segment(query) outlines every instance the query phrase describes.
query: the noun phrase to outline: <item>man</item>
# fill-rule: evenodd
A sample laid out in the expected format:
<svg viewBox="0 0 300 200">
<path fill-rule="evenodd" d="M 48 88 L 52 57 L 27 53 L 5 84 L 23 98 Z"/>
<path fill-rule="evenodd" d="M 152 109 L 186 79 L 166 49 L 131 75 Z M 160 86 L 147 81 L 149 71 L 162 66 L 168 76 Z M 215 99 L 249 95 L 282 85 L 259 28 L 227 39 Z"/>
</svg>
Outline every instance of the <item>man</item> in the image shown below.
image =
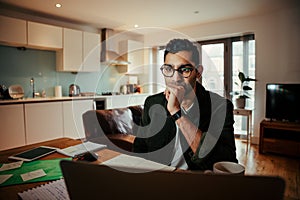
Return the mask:
<svg viewBox="0 0 300 200">
<path fill-rule="evenodd" d="M 214 163 L 220 161 L 228 161 L 237 162 L 235 150 L 235 144 L 233 131 L 233 106 L 231 102 L 216 94 L 206 91 L 202 85 L 197 81 L 202 75 L 203 69 L 199 62 L 199 53 L 197 47 L 192 44 L 189 40 L 183 39 L 173 39 L 167 44 L 164 56 L 164 63 L 161 70 L 165 78 L 166 88 L 165 92 L 149 96 L 145 101 L 143 114 L 140 127 L 133 145 L 133 151 L 142 157 L 179 168 L 183 169 L 202 170 L 212 169 Z"/>
</svg>

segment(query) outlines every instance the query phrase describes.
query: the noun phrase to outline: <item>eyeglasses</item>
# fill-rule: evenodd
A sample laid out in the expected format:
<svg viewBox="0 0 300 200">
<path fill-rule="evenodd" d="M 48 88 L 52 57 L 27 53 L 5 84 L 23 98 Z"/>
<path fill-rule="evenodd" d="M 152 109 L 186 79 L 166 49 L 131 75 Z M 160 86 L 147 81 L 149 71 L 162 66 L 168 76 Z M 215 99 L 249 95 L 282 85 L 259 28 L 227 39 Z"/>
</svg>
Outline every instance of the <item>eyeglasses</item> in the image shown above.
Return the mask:
<svg viewBox="0 0 300 200">
<path fill-rule="evenodd" d="M 175 71 L 176 71 L 181 74 L 184 78 L 186 78 L 190 77 L 190 76 L 192 72 L 195 68 L 192 64 L 188 64 L 180 65 L 178 69 L 174 69 L 174 65 L 168 64 L 163 64 L 160 69 L 161 70 L 163 75 L 166 77 L 172 77 L 174 75 Z"/>
</svg>

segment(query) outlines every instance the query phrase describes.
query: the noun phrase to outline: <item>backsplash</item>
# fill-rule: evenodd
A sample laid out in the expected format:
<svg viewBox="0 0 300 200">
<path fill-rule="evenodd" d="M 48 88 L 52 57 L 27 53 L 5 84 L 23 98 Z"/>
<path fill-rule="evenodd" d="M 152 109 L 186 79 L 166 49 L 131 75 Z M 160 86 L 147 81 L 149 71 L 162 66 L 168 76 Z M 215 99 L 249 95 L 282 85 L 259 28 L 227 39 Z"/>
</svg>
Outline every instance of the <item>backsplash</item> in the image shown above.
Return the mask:
<svg viewBox="0 0 300 200">
<path fill-rule="evenodd" d="M 124 74 L 120 74 L 114 66 L 101 66 L 100 71 L 90 73 L 86 72 L 74 74 L 69 72 L 56 72 L 56 52 L 54 51 L 30 49 L 22 49 L 15 47 L 6 46 L 0 45 L 0 84 L 8 87 L 11 85 L 18 84 L 22 86 L 25 93 L 25 97 L 32 97 L 32 92 L 29 79 L 34 78 L 35 82 L 35 90 L 40 93 L 45 90 L 47 96 L 54 96 L 54 88 L 57 84 L 62 86 L 62 92 L 63 96 L 68 96 L 70 84 L 74 83 L 80 86 L 81 92 L 94 92 L 99 93 L 110 91 L 119 92 L 119 86 L 127 82 L 127 78 Z"/>
</svg>

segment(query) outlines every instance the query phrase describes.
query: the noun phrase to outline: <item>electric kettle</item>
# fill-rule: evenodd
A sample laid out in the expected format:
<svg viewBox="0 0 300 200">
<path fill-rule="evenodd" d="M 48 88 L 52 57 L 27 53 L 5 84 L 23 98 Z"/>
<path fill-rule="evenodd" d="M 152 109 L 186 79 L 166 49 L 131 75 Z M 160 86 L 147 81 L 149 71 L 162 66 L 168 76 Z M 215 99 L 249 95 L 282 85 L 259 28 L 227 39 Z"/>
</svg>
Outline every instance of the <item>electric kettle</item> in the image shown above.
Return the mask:
<svg viewBox="0 0 300 200">
<path fill-rule="evenodd" d="M 79 86 L 75 84 L 71 84 L 69 87 L 69 96 L 71 97 L 76 96 L 80 96 L 80 87 Z"/>
</svg>

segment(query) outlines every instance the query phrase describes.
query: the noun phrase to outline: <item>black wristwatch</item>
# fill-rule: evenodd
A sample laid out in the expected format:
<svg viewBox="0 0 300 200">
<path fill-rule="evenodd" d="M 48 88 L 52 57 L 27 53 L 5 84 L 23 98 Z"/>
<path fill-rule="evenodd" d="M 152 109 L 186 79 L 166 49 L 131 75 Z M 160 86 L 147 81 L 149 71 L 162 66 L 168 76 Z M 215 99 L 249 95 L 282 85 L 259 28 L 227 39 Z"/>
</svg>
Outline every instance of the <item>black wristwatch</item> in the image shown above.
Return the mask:
<svg viewBox="0 0 300 200">
<path fill-rule="evenodd" d="M 182 115 L 181 114 L 181 110 L 178 111 L 174 114 L 170 117 L 175 121 L 179 119 Z"/>
</svg>

